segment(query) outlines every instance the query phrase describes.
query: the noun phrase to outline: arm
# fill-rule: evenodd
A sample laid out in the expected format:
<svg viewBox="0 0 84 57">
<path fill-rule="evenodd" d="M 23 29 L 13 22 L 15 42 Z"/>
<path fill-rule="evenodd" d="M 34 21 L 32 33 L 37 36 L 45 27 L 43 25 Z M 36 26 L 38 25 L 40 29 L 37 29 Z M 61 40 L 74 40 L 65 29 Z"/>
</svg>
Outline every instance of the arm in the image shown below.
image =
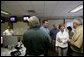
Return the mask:
<svg viewBox="0 0 84 57">
<path fill-rule="evenodd" d="M 74 37 L 70 40 L 70 44 L 73 46 L 78 47 L 76 48 L 81 48 L 81 47 L 83 44 L 83 30 L 80 29 L 80 30 L 76 32 L 73 36 Z"/>
<path fill-rule="evenodd" d="M 57 39 L 58 41 L 58 32 L 56 38 L 55 46 L 59 46 L 56 44 L 58 43 Z"/>
<path fill-rule="evenodd" d="M 47 56 L 48 54 L 49 49 L 50 51 L 51 45 L 51 40 L 50 36 L 46 33 L 44 40 L 44 47 L 45 51 L 44 49 L 44 55 Z"/>
<path fill-rule="evenodd" d="M 14 31 L 13 30 L 11 31 L 12 35 L 14 35 Z"/>
<path fill-rule="evenodd" d="M 58 33 L 56 38 L 57 42 L 62 43 L 62 39 L 61 38 L 60 33 Z"/>
<path fill-rule="evenodd" d="M 6 35 L 6 32 L 4 30 L 3 35 Z"/>
<path fill-rule="evenodd" d="M 67 33 L 66 32 L 65 39 L 61 42 L 66 43 L 69 41 L 69 34 Z"/>
<path fill-rule="evenodd" d="M 58 34 L 57 32 L 56 41 L 56 46 L 58 46 L 58 44 L 62 42 L 60 38 L 59 32 Z"/>
<path fill-rule="evenodd" d="M 81 34 L 77 36 L 78 39 L 73 43 L 76 47 L 81 48 L 81 47 L 83 43 L 83 34 Z"/>
</svg>

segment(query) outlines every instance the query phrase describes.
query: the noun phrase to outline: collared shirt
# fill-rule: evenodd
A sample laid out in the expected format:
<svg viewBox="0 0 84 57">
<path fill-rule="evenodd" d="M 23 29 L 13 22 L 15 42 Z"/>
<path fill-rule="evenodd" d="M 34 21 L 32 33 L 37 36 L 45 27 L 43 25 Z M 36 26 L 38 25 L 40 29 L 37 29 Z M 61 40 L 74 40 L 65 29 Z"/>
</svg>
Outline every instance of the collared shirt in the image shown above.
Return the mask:
<svg viewBox="0 0 84 57">
<path fill-rule="evenodd" d="M 76 52 L 83 53 L 83 26 L 80 26 L 76 28 L 75 32 L 72 38 L 70 41 L 71 44 L 73 44 L 71 45 L 71 49 Z M 74 45 L 74 46 L 73 46 Z"/>
<path fill-rule="evenodd" d="M 49 31 L 49 29 L 42 26 L 40 29 L 41 29 L 48 34 L 50 34 Z"/>
<path fill-rule="evenodd" d="M 9 31 L 8 29 L 4 31 L 3 34 L 4 35 L 13 35 L 14 31 L 13 33 L 13 30 L 11 30 Z"/>
<path fill-rule="evenodd" d="M 67 42 L 69 38 L 68 31 L 67 33 L 64 29 L 64 32 L 59 31 L 57 34 L 56 39 L 56 45 L 54 46 L 58 46 L 63 48 L 68 47 L 68 43 Z"/>
</svg>

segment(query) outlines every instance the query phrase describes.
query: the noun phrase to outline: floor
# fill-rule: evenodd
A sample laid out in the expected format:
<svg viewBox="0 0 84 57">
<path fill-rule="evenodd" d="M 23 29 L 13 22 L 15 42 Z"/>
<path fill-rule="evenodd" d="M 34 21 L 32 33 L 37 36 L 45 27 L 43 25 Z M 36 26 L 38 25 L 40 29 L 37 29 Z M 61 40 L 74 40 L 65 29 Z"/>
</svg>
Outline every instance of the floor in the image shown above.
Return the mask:
<svg viewBox="0 0 84 57">
<path fill-rule="evenodd" d="M 12 51 L 6 48 L 1 48 L 1 56 L 11 56 L 10 53 Z"/>
<path fill-rule="evenodd" d="M 1 48 L 1 56 L 12 56 L 10 55 L 11 51 L 14 51 L 14 49 L 11 50 L 6 48 Z M 48 56 L 57 56 L 57 53 L 54 51 L 49 51 L 48 54 Z M 22 55 L 21 54 L 21 56 L 22 56 Z"/>
</svg>

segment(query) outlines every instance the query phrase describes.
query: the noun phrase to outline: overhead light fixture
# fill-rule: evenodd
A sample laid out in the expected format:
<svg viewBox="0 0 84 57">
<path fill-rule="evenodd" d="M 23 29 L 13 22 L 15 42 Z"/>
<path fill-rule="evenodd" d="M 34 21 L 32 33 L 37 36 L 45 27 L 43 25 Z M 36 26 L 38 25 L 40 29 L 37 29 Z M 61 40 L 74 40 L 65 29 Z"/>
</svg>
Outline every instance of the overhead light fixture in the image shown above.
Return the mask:
<svg viewBox="0 0 84 57">
<path fill-rule="evenodd" d="M 4 11 L 1 10 L 1 13 L 7 15 L 8 15 L 8 13 Z"/>
<path fill-rule="evenodd" d="M 83 9 L 83 5 L 81 5 L 77 7 L 71 11 L 73 13 L 78 11 L 82 9 Z"/>
</svg>

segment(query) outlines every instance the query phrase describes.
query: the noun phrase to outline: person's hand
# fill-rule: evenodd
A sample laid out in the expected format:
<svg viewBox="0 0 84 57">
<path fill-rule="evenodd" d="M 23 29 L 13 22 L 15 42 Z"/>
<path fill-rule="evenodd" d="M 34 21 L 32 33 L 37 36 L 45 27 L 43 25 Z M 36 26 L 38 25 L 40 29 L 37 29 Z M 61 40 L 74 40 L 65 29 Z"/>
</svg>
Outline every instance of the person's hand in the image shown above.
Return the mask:
<svg viewBox="0 0 84 57">
<path fill-rule="evenodd" d="M 63 42 L 58 38 L 58 40 L 57 41 L 61 43 Z"/>
<path fill-rule="evenodd" d="M 72 42 L 69 38 L 68 42 L 71 46 L 72 44 Z"/>
<path fill-rule="evenodd" d="M 69 44 L 70 40 L 70 39 L 68 39 L 67 41 Z"/>
</svg>

